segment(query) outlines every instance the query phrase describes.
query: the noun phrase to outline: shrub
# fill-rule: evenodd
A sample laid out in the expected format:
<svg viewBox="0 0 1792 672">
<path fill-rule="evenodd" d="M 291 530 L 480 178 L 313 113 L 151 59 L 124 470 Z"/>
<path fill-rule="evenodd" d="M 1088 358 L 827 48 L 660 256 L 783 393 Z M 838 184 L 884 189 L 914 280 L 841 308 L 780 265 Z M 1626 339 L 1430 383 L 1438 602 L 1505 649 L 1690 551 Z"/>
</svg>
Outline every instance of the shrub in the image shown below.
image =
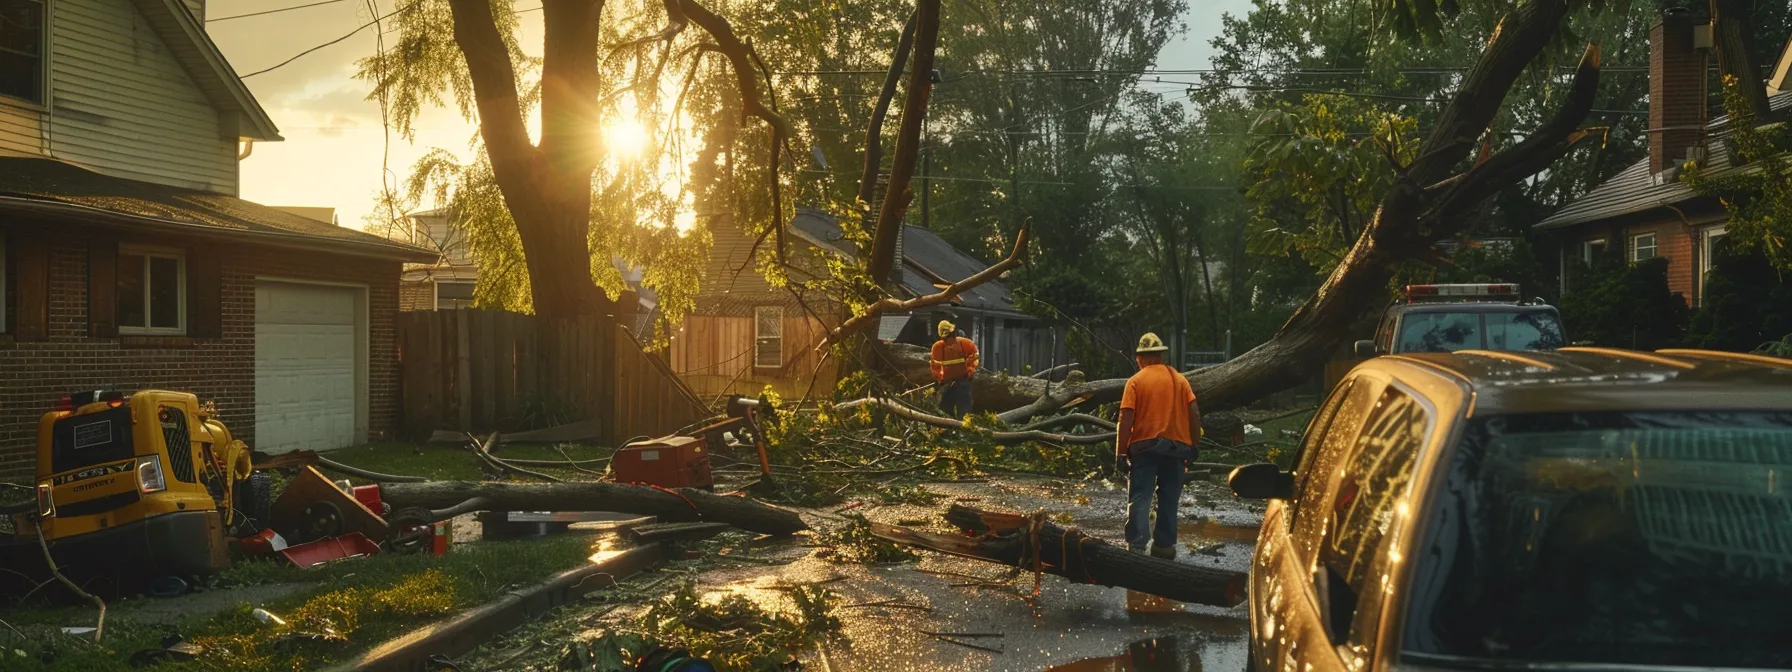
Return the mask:
<svg viewBox="0 0 1792 672">
<path fill-rule="evenodd" d="M 1668 290 L 1666 258 L 1655 258 L 1629 265 L 1606 264 L 1587 271 L 1575 280 L 1574 287 L 1563 299 L 1559 307 L 1571 342 L 1589 341 L 1600 346 L 1650 350 L 1675 346 L 1682 342 L 1687 329 L 1689 310 L 1683 295 Z"/>
</svg>

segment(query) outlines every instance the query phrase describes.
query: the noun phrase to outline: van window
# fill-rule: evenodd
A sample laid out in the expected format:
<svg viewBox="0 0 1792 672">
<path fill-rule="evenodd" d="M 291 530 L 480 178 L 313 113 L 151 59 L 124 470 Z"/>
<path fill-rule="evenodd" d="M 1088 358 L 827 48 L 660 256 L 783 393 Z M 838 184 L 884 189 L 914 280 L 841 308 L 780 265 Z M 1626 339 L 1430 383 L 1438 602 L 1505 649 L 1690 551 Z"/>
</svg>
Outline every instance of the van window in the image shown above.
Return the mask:
<svg viewBox="0 0 1792 672">
<path fill-rule="evenodd" d="M 1365 418 L 1372 409 L 1380 384 L 1370 379 L 1358 377 L 1351 382 L 1348 390 L 1333 395 L 1335 410 L 1327 423 L 1309 428 L 1306 447 L 1296 474 L 1296 499 L 1293 512 L 1295 544 L 1303 559 L 1311 559 L 1317 551 L 1320 531 L 1325 529 L 1331 519 L 1329 503 L 1341 462 L 1363 426 Z"/>
<path fill-rule="evenodd" d="M 1402 319 L 1392 353 L 1451 352 L 1467 349 L 1486 349 L 1502 351 L 1544 350 L 1562 347 L 1565 341 L 1558 315 L 1552 310 L 1540 309 L 1516 312 L 1415 312 L 1406 314 Z"/>
<path fill-rule="evenodd" d="M 1329 618 L 1335 641 L 1365 648 L 1372 645 L 1376 634 L 1385 582 L 1385 563 L 1377 562 L 1388 550 L 1388 532 L 1402 515 L 1413 477 L 1414 461 L 1430 427 L 1429 412 L 1414 397 L 1390 385 L 1378 398 L 1363 430 L 1342 462 L 1340 475 L 1329 505 L 1332 521 L 1319 557 L 1327 573 Z"/>
</svg>

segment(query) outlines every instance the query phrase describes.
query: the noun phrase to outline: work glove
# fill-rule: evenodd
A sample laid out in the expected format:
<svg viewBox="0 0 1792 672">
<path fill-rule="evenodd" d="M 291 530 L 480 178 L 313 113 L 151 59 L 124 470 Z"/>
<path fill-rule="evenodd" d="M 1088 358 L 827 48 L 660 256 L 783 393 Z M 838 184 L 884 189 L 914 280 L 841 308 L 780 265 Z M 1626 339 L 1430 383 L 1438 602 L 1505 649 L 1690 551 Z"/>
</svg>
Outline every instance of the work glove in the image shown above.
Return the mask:
<svg viewBox="0 0 1792 672">
<path fill-rule="evenodd" d="M 1123 478 L 1130 474 L 1130 458 L 1125 455 L 1120 455 L 1116 454 L 1114 462 L 1114 467 L 1117 473 Z"/>
</svg>

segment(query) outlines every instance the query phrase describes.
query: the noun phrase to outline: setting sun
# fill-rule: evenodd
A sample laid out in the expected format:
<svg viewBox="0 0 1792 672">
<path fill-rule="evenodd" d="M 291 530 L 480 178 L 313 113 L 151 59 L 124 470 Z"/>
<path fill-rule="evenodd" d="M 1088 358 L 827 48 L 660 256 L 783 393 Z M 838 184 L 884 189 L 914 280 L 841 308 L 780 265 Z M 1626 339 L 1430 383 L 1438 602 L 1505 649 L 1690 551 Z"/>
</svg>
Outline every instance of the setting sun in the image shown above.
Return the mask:
<svg viewBox="0 0 1792 672">
<path fill-rule="evenodd" d="M 639 156 L 647 143 L 647 132 L 641 124 L 635 121 L 626 119 L 616 119 L 605 123 L 602 132 L 605 145 L 610 154 L 621 159 L 631 159 Z"/>
</svg>

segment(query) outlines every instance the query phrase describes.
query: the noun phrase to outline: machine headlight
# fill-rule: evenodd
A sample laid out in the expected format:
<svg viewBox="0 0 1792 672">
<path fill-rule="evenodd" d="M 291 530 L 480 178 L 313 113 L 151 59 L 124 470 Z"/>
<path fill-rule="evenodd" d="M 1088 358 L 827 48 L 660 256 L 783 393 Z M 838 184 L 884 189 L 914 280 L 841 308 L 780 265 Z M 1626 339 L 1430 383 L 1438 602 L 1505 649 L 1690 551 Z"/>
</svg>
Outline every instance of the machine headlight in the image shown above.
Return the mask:
<svg viewBox="0 0 1792 672">
<path fill-rule="evenodd" d="M 166 490 L 166 483 L 158 456 L 140 457 L 136 467 L 137 478 L 141 492 L 147 494 Z"/>
<path fill-rule="evenodd" d="M 37 486 L 37 499 L 40 516 L 45 518 L 54 517 L 54 506 L 52 494 L 52 487 L 51 482 L 40 482 Z"/>
</svg>

